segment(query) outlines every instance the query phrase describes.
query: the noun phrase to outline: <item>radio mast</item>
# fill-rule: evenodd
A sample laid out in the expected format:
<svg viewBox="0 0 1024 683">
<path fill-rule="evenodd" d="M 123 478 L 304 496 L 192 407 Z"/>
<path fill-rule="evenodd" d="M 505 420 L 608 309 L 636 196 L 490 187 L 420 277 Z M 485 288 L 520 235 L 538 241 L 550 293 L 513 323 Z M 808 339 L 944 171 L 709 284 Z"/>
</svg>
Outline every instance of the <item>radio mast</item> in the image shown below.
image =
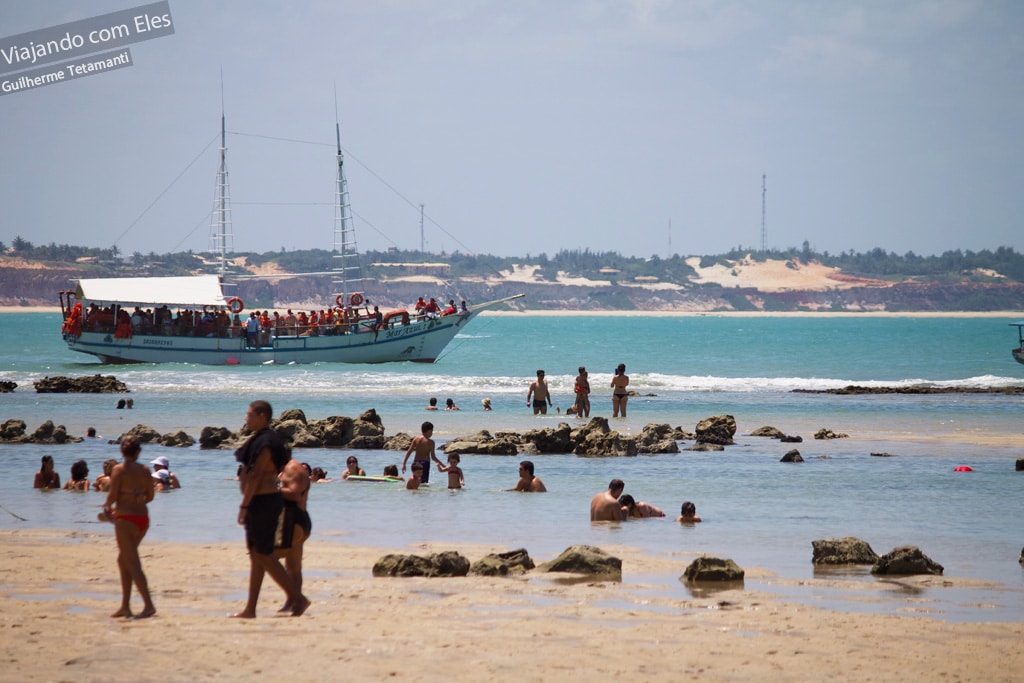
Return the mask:
<svg viewBox="0 0 1024 683">
<path fill-rule="evenodd" d="M 766 174 L 762 174 L 762 215 L 761 238 L 761 251 L 763 254 L 766 250 L 767 227 L 766 218 Z"/>
</svg>

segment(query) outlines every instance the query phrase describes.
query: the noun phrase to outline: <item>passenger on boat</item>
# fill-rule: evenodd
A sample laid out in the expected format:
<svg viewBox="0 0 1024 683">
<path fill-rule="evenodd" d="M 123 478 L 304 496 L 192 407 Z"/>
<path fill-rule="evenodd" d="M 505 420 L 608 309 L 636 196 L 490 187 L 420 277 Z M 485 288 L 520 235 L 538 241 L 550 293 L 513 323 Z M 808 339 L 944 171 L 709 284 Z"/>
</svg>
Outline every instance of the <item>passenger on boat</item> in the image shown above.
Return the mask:
<svg viewBox="0 0 1024 683">
<path fill-rule="evenodd" d="M 287 313 L 284 319 L 286 328 L 285 333 L 290 336 L 293 336 L 297 334 L 296 328 L 298 321 L 291 309 L 288 309 Z"/>
<path fill-rule="evenodd" d="M 421 295 L 418 299 L 415 305 L 415 312 L 418 320 L 424 319 L 426 315 L 427 303 Z"/>
<path fill-rule="evenodd" d="M 117 323 L 114 336 L 115 338 L 126 339 L 130 339 L 132 336 L 132 325 L 131 316 L 123 308 L 118 310 L 117 319 Z"/>
<path fill-rule="evenodd" d="M 438 317 L 440 313 L 440 308 L 434 297 L 431 297 L 426 307 L 426 318 L 433 319 Z"/>
<path fill-rule="evenodd" d="M 247 346 L 253 348 L 257 347 L 259 331 L 259 321 L 255 312 L 251 312 L 246 325 L 247 339 Z"/>
<path fill-rule="evenodd" d="M 378 306 L 375 305 L 374 308 L 373 317 L 374 321 L 373 325 L 374 337 L 374 341 L 377 341 L 378 335 L 380 330 L 383 326 L 383 315 Z"/>
<path fill-rule="evenodd" d="M 460 313 L 469 313 L 467 302 L 464 300 L 461 301 Z"/>
<path fill-rule="evenodd" d="M 441 314 L 446 316 L 454 314 L 458 311 L 455 305 L 454 299 L 450 299 L 447 306 Z"/>
</svg>

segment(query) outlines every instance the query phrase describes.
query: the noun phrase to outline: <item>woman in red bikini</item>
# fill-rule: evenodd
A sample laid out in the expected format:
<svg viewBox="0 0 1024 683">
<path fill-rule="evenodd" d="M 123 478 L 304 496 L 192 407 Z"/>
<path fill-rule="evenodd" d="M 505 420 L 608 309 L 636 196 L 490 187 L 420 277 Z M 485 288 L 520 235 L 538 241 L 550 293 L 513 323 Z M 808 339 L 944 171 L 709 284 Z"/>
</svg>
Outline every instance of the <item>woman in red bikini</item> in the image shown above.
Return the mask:
<svg viewBox="0 0 1024 683">
<path fill-rule="evenodd" d="M 114 467 L 111 474 L 109 491 L 100 518 L 111 521 L 114 525 L 119 552 L 118 561 L 122 591 L 122 602 L 120 608 L 111 617 L 133 617 L 129 604 L 132 583 L 134 583 L 144 601 L 144 608 L 136 618 L 147 618 L 156 613 L 141 564 L 138 548 L 148 529 L 149 523 L 147 504 L 154 498 L 154 488 L 151 474 L 148 467 L 137 462 L 142 446 L 136 436 L 129 436 L 122 439 L 121 448 L 124 462 Z"/>
</svg>

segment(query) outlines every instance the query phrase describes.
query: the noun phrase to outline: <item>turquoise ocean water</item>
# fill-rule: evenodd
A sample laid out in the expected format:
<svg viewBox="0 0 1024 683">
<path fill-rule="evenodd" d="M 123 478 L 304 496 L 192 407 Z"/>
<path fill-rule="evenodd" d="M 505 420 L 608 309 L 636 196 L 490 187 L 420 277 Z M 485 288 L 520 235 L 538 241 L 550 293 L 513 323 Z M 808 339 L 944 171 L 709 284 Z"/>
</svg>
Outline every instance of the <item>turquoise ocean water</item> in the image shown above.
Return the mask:
<svg viewBox="0 0 1024 683">
<path fill-rule="evenodd" d="M 183 428 L 195 437 L 206 424 L 239 429 L 249 400 L 265 397 L 277 410 L 299 407 L 312 419 L 377 409 L 388 433 L 417 433 L 423 419 L 433 420 L 437 442 L 483 429 L 522 431 L 573 420 L 557 414 L 535 418 L 525 404 L 527 386 L 538 368 L 546 369 L 557 407 L 572 405 L 572 380 L 581 363 L 591 372 L 593 415 L 611 416 L 609 380 L 616 364 L 625 363 L 634 391 L 627 419 L 612 420 L 613 429 L 635 434 L 650 422 L 692 428 L 703 417 L 726 412 L 737 417 L 737 444 L 724 452 L 595 459 L 563 455 L 532 457 L 550 493 L 542 495 L 499 493 L 515 484 L 518 457 L 464 456 L 467 489 L 449 493 L 435 471 L 431 489 L 417 493 L 379 484 L 332 483 L 315 486 L 310 505 L 316 540 L 396 547 L 418 542 L 466 542 L 525 548 L 544 560 L 573 543 L 632 545 L 656 553 L 682 553 L 680 574 L 690 554 L 711 553 L 771 572 L 774 578 L 746 582 L 751 587 L 843 608 L 926 613 L 950 619 L 1003 620 L 1024 615 L 1024 571 L 1017 561 L 1024 543 L 1024 473 L 1014 472 L 1014 460 L 1022 456 L 1022 397 L 978 394 L 841 396 L 792 393 L 792 389 L 860 385 L 1013 386 L 1024 383 L 1024 368 L 1009 356 L 1017 334 L 1002 318 L 901 318 L 490 316 L 477 318 L 434 365 L 212 367 L 184 365 L 106 366 L 63 347 L 59 314 L 19 313 L 0 315 L 0 378 L 20 384 L 14 394 L 0 394 L 0 420 L 22 418 L 31 430 L 49 418 L 79 436 L 91 425 L 108 439 L 141 422 L 163 433 Z M 882 581 L 870 604 L 824 588 L 793 592 L 788 585 L 815 576 L 810 560 L 812 539 L 850 535 L 865 539 L 880 553 L 911 543 L 945 566 L 946 575 L 992 582 L 983 588 L 908 592 Z M 100 495 L 33 491 L 30 482 L 42 454 L 52 454 L 63 479 L 75 459 L 86 458 L 93 477 L 118 450 L 104 440 L 56 447 L 0 445 L 0 528 L 108 529 L 94 521 Z M 151 539 L 195 542 L 240 540 L 234 518 L 237 495 L 231 452 L 151 447 L 143 456 L 167 455 L 185 488 L 154 500 Z M 666 510 L 670 520 L 646 520 L 611 526 L 588 523 L 588 500 L 615 476 L 627 481 L 626 492 Z M 113 373 L 130 387 L 135 410 L 115 410 L 116 395 L 36 395 L 30 383 L 41 376 Z M 808 462 L 786 466 L 777 460 L 794 445 L 745 435 L 765 424 L 805 438 L 797 447 Z M 338 475 L 350 451 L 309 450 L 295 456 Z M 356 451 L 362 465 L 371 475 L 402 459 L 404 452 Z M 689 528 L 671 523 L 683 500 L 693 500 L 705 522 Z M 422 409 L 430 396 L 454 399 L 461 411 L 428 413 Z M 815 442 L 811 435 L 822 427 L 850 434 L 848 439 Z M 864 570 L 844 578 L 873 582 Z M 479 409 L 483 397 L 492 398 L 493 412 Z M 972 473 L 953 473 L 960 464 L 974 468 Z"/>
</svg>

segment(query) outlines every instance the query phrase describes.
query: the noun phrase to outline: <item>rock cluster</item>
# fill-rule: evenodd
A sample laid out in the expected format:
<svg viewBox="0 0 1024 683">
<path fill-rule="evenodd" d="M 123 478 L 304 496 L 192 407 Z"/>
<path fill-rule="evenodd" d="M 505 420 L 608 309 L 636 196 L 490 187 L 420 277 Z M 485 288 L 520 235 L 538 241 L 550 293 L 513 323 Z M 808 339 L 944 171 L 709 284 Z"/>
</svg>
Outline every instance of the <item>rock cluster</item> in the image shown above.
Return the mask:
<svg viewBox="0 0 1024 683">
<path fill-rule="evenodd" d="M 472 563 L 469 570 L 470 574 L 488 576 L 505 576 L 524 573 L 531 570 L 536 566 L 525 549 L 520 548 L 509 552 L 490 554 Z"/>
<path fill-rule="evenodd" d="M 555 559 L 537 567 L 538 572 L 560 572 L 603 577 L 621 578 L 622 566 L 621 559 L 610 555 L 598 547 L 587 545 L 573 545 L 565 550 Z"/>
<path fill-rule="evenodd" d="M 626 436 L 610 428 L 607 418 L 595 417 L 583 426 L 575 429 L 563 422 L 559 426 L 527 431 L 522 434 L 511 432 L 498 432 L 493 435 L 485 429 L 471 435 L 453 437 L 440 448 L 447 454 L 460 454 L 515 455 L 521 453 L 533 455 L 574 453 L 586 457 L 611 457 L 634 456 L 640 454 L 679 453 L 677 441 L 694 437 L 680 428 L 673 428 L 665 424 L 647 424 L 638 436 Z"/>
<path fill-rule="evenodd" d="M 700 421 L 696 426 L 695 431 L 697 444 L 711 444 L 725 446 L 734 444 L 733 437 L 736 432 L 736 421 L 732 415 L 723 414 L 706 418 Z"/>
<path fill-rule="evenodd" d="M 389 554 L 384 556 L 377 560 L 372 569 L 373 576 L 410 577 L 445 577 L 466 576 L 470 568 L 470 561 L 456 551 L 445 551 L 424 557 L 415 555 Z"/>
<path fill-rule="evenodd" d="M 161 435 L 158 431 L 147 425 L 139 423 L 109 443 L 120 443 L 129 436 L 134 436 L 143 444 L 157 444 L 170 447 L 189 447 L 195 444 L 195 439 L 182 430 Z"/>
<path fill-rule="evenodd" d="M 32 382 L 37 393 L 129 393 L 126 385 L 115 377 L 97 375 L 74 378 L 62 376 L 48 377 Z"/>
<path fill-rule="evenodd" d="M 730 581 L 740 581 L 744 580 L 745 572 L 733 560 L 706 556 L 702 556 L 693 561 L 686 569 L 682 577 L 691 582 L 717 581 L 721 582 Z"/>
<path fill-rule="evenodd" d="M 780 462 L 789 463 L 801 463 L 805 460 L 797 449 L 792 449 L 785 454 L 780 460 Z"/>
<path fill-rule="evenodd" d="M 880 557 L 873 550 L 868 543 L 855 537 L 844 537 L 838 539 L 834 538 L 812 541 L 813 556 L 812 561 L 814 565 L 834 565 L 857 564 L 874 565 Z"/>
<path fill-rule="evenodd" d="M 521 574 L 536 568 L 526 549 L 518 549 L 509 552 L 490 554 L 472 564 L 458 552 L 449 551 L 423 556 L 408 554 L 388 554 L 378 559 L 372 569 L 373 576 L 406 577 L 414 576 L 431 577 L 444 577 L 465 576 L 469 573 L 485 576 L 505 576 Z M 601 580 L 621 580 L 621 560 L 606 553 L 599 548 L 585 545 L 574 545 L 567 549 L 554 560 L 536 567 L 537 572 L 563 572 L 595 577 Z"/>
<path fill-rule="evenodd" d="M 302 410 L 290 409 L 282 412 L 278 418 L 272 421 L 270 427 L 288 444 L 295 448 L 344 447 L 362 449 L 381 449 L 385 446 L 384 427 L 374 408 L 367 410 L 356 419 L 343 416 L 331 416 L 320 420 L 308 421 Z M 224 427 L 206 426 L 201 431 L 199 441 L 201 449 L 236 448 L 252 433 L 244 427 L 236 433 Z"/>
<path fill-rule="evenodd" d="M 896 548 L 889 553 L 879 558 L 872 568 L 870 573 L 878 575 L 905 575 L 928 574 L 942 575 L 944 568 L 927 556 L 917 546 L 901 546 Z"/>
<path fill-rule="evenodd" d="M 0 380 L 0 393 L 10 393 L 14 391 L 17 386 L 17 382 L 6 380 Z"/>
<path fill-rule="evenodd" d="M 826 428 L 821 428 L 814 435 L 815 440 L 824 440 L 844 438 L 848 438 L 850 435 L 843 433 L 838 433 Z"/>
<path fill-rule="evenodd" d="M 765 425 L 751 432 L 750 436 L 758 436 L 778 439 L 782 442 L 787 443 L 800 443 L 804 440 L 798 435 L 788 435 L 773 426 Z"/>
<path fill-rule="evenodd" d="M 22 444 L 29 443 L 56 445 L 67 443 L 75 443 L 83 441 L 83 437 L 76 437 L 68 435 L 65 425 L 54 426 L 53 422 L 48 420 L 30 434 L 26 433 L 26 422 L 16 419 L 9 419 L 0 424 L 0 443 Z"/>
</svg>

